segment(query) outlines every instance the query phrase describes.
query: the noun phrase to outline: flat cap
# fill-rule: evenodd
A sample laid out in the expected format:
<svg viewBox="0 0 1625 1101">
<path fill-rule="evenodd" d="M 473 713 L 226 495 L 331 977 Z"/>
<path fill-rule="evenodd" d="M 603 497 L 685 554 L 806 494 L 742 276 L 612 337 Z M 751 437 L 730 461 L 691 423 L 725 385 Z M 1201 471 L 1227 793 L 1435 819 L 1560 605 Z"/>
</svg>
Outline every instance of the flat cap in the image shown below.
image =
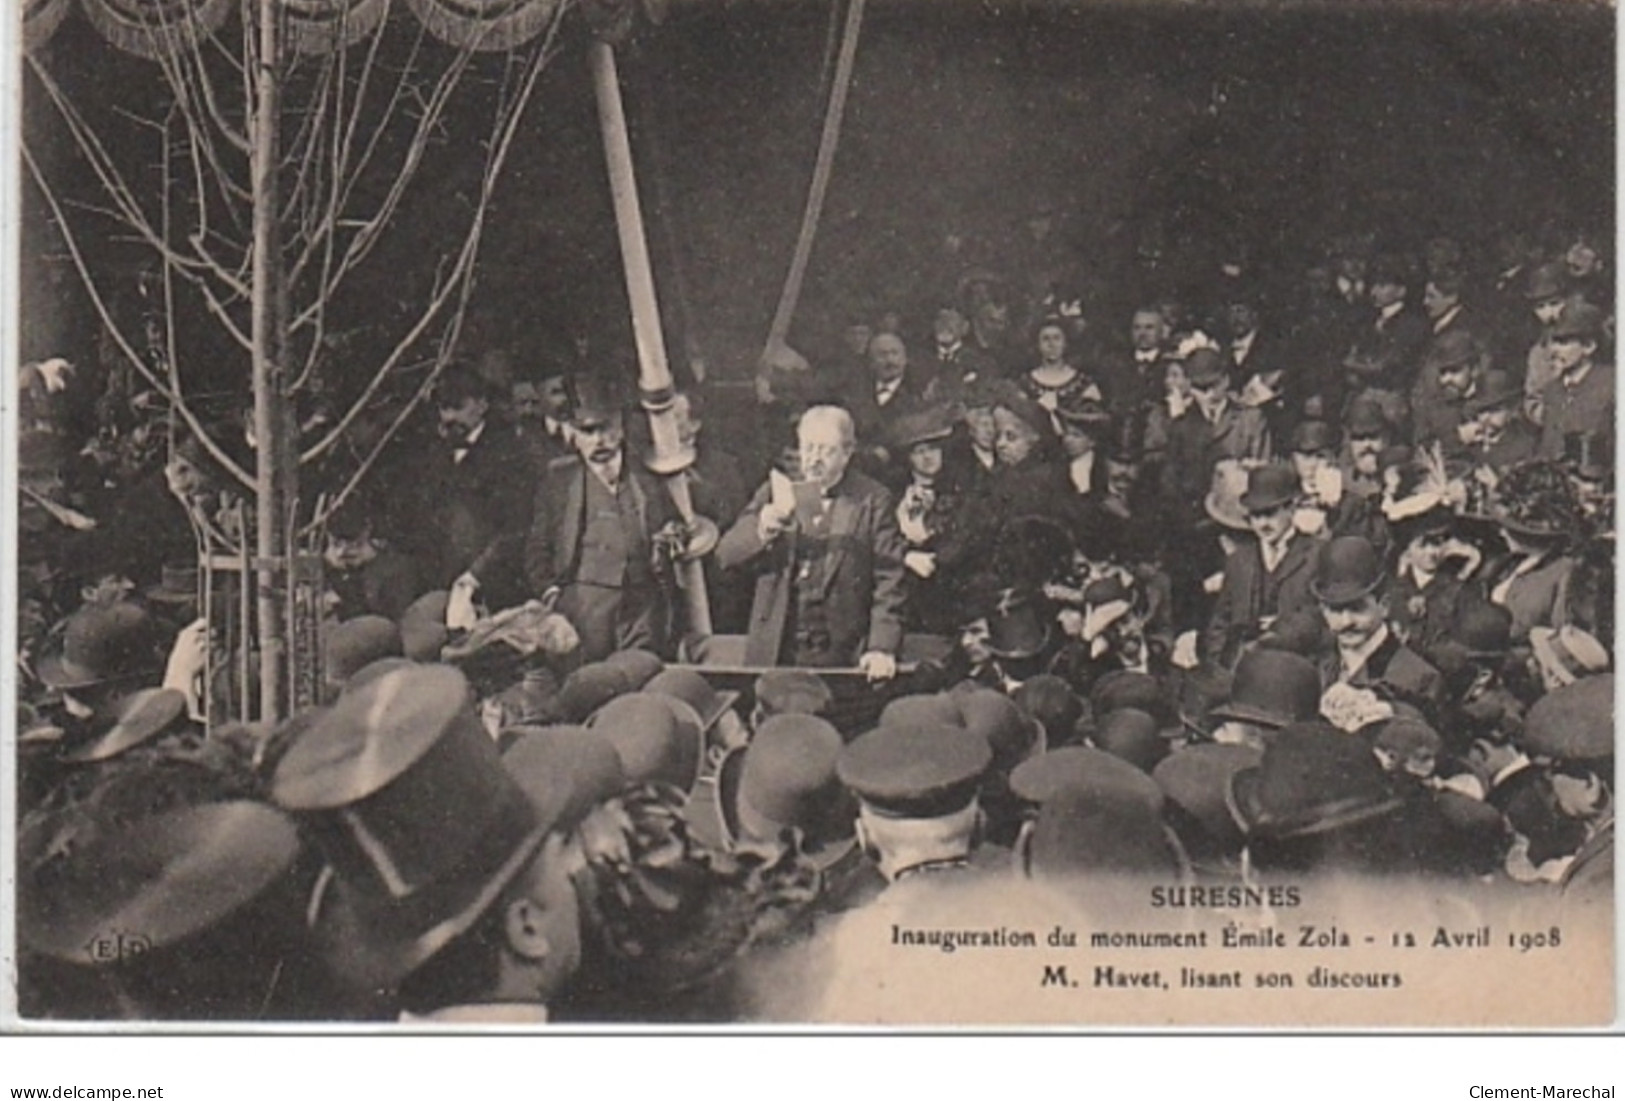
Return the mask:
<svg viewBox="0 0 1625 1101">
<path fill-rule="evenodd" d="M 1614 756 L 1614 674 L 1608 673 L 1587 677 L 1549 693 L 1535 702 L 1526 716 L 1523 743 L 1528 752 L 1567 761 L 1595 761 Z"/>
</svg>

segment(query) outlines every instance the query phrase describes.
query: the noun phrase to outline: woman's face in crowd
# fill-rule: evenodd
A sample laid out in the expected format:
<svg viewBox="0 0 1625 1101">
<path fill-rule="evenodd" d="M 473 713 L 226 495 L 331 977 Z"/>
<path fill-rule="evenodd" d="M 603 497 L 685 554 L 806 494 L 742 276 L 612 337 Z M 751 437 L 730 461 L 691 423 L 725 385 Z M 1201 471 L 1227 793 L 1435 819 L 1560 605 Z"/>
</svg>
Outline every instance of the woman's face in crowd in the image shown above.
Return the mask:
<svg viewBox="0 0 1625 1101">
<path fill-rule="evenodd" d="M 929 441 L 914 445 L 909 452 L 909 461 L 912 472 L 924 478 L 933 478 L 940 474 L 943 464 L 943 449 L 940 441 Z"/>
<path fill-rule="evenodd" d="M 1442 532 L 1428 532 L 1418 536 L 1409 544 L 1408 553 L 1413 564 L 1425 573 L 1436 573 L 1443 562 L 1448 533 Z"/>
<path fill-rule="evenodd" d="M 1170 362 L 1166 368 L 1164 378 L 1164 385 L 1167 392 L 1184 397 L 1189 396 L 1191 389 L 1190 383 L 1182 365 L 1176 362 Z"/>
<path fill-rule="evenodd" d="M 1068 459 L 1075 459 L 1094 451 L 1097 445 L 1094 435 L 1082 426 L 1064 423 L 1061 440 L 1063 449 Z"/>
<path fill-rule="evenodd" d="M 1039 437 L 1037 431 L 1012 412 L 999 407 L 994 412 L 996 430 L 995 452 L 999 461 L 1006 465 L 1018 465 L 1027 459 L 1036 448 Z"/>
<path fill-rule="evenodd" d="M 984 451 L 994 450 L 997 436 L 997 427 L 993 409 L 986 407 L 967 408 L 964 417 L 973 444 Z"/>
<path fill-rule="evenodd" d="M 1042 361 L 1046 364 L 1055 364 L 1060 362 L 1066 351 L 1067 339 L 1064 331 L 1057 325 L 1046 325 L 1041 327 L 1037 335 L 1038 350 Z"/>
</svg>

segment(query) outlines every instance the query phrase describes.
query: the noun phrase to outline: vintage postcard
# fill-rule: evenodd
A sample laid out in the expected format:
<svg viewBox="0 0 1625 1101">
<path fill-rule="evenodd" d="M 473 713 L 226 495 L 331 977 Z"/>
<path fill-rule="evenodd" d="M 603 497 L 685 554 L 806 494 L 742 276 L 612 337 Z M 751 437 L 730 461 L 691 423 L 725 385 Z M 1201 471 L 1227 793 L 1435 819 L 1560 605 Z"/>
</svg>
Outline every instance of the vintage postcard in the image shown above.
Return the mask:
<svg viewBox="0 0 1625 1101">
<path fill-rule="evenodd" d="M 1615 758 L 1616 13 L 1611 4 L 1568 0 L 22 0 L 3 41 L 19 111 L 6 213 L 17 276 L 5 295 L 6 611 L 4 1030 L 839 1026 L 861 1028 L 1595 1030 L 1616 1025 Z"/>
</svg>

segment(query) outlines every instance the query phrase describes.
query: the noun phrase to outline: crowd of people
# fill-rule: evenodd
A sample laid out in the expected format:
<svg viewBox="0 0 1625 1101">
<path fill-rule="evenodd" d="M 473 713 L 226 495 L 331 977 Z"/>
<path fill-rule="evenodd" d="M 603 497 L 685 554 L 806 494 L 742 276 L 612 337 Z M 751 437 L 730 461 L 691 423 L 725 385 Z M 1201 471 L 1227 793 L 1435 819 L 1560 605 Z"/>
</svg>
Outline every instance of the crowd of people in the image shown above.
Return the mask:
<svg viewBox="0 0 1625 1101">
<path fill-rule="evenodd" d="M 222 460 L 252 456 L 252 432 L 189 436 L 151 396 L 71 414 L 86 378 L 60 359 L 28 366 L 22 379 L 19 709 L 21 1011 L 29 1017 L 460 1021 L 745 1020 L 770 1017 L 763 980 L 812 987 L 843 922 L 876 906 L 1038 882 L 1068 893 L 1126 875 L 1176 884 L 1266 883 L 1324 874 L 1437 876 L 1607 907 L 1612 897 L 1614 296 L 1600 247 L 1584 235 L 1539 243 L 1517 234 L 1486 258 L 1443 236 L 1389 254 L 1338 241 L 1292 290 L 1241 264 L 1225 264 L 1187 301 L 1150 286 L 1128 317 L 1102 316 L 1038 273 L 964 269 L 932 317 L 860 314 L 816 361 L 781 343 L 762 358 L 749 397 L 687 379 L 672 401 L 676 440 L 657 446 L 627 394 L 631 365 L 491 355 L 446 367 L 433 390 L 433 418 L 374 449 L 392 415 L 368 409 L 303 487 L 312 500 L 363 474 L 321 528 L 320 700 L 273 728 L 249 724 L 223 683 L 249 643 L 222 652 L 220 616 L 237 598 L 202 580 L 199 539 L 246 540 L 250 523 Z M 708 590 L 713 633 L 695 631 L 695 573 Z M 317 403 L 299 413 L 313 437 L 330 430 L 334 413 Z M 666 481 L 683 469 L 693 509 L 677 506 Z"/>
</svg>

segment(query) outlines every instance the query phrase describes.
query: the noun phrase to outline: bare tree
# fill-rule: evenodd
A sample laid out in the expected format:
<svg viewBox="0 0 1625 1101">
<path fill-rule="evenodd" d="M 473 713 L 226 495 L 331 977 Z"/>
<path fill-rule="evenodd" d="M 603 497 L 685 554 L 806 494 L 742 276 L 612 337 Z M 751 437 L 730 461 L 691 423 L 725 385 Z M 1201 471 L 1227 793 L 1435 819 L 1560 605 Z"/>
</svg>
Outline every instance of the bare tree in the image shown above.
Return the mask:
<svg viewBox="0 0 1625 1101">
<path fill-rule="evenodd" d="M 275 720 L 289 705 L 300 634 L 290 626 L 297 549 L 359 485 L 392 437 L 424 399 L 451 355 L 467 311 L 492 195 L 540 76 L 555 53 L 566 2 L 533 5 L 539 33 L 518 35 L 511 26 L 447 47 L 416 20 L 379 18 L 386 5 L 350 4 L 347 11 L 376 13 L 362 22 L 314 25 L 281 0 L 237 0 L 238 20 L 223 23 L 225 4 L 155 6 L 151 22 L 119 28 L 119 44 L 151 58 L 162 108 L 144 113 L 71 94 L 36 49 L 27 56 L 28 94 L 48 103 L 74 149 L 73 172 L 52 174 L 27 131 L 21 152 L 99 319 L 120 354 L 253 506 L 235 533 L 194 515 L 211 546 L 223 543 L 244 562 L 243 588 L 253 579 L 254 638 L 259 652 L 258 718 Z M 410 289 L 389 322 L 370 361 L 357 363 L 343 337 L 361 314 L 378 309 L 356 287 L 379 262 L 434 154 L 458 137 L 471 148 L 472 185 L 451 210 L 437 209 L 433 252 L 400 277 Z M 253 393 L 254 460 L 238 461 L 222 432 L 200 409 L 201 365 L 189 364 L 177 329 L 204 324 L 224 335 L 241 393 Z M 159 324 L 141 330 L 113 306 L 117 289 L 96 248 L 112 234 L 131 240 L 150 258 L 159 277 Z M 355 421 L 393 392 L 388 429 L 357 456 L 334 491 L 317 500 L 301 500 L 298 471 L 329 458 Z M 343 347 L 342 399 L 323 429 L 301 440 L 291 412 L 295 402 L 331 377 Z M 449 134 L 454 99 L 462 97 L 458 120 L 478 115 L 479 134 Z"/>
</svg>

